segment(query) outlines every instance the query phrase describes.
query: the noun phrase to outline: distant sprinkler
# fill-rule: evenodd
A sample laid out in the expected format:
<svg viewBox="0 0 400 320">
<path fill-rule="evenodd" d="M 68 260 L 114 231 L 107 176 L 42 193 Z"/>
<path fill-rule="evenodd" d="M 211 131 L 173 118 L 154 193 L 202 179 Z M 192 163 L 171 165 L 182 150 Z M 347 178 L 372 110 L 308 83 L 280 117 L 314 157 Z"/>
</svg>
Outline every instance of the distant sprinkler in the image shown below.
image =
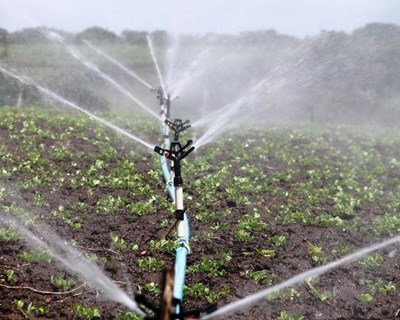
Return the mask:
<svg viewBox="0 0 400 320">
<path fill-rule="evenodd" d="M 151 91 L 156 93 L 156 97 L 159 102 L 160 108 L 160 114 L 162 119 L 164 115 L 166 119 L 170 117 L 171 107 L 171 102 L 179 98 L 179 96 L 174 96 L 176 97 L 171 98 L 171 94 L 167 91 L 161 87 L 157 89 L 152 89 Z"/>
</svg>

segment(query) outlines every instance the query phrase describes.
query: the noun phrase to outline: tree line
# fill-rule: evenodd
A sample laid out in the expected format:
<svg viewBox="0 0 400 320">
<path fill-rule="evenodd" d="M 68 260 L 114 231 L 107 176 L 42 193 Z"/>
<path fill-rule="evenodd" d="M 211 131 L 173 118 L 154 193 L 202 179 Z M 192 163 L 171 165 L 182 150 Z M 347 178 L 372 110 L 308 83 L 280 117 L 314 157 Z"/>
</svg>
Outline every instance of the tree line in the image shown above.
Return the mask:
<svg viewBox="0 0 400 320">
<path fill-rule="evenodd" d="M 322 122 L 366 122 L 373 121 L 393 125 L 400 125 L 400 27 L 394 24 L 371 23 L 350 33 L 331 31 L 322 31 L 316 36 L 300 38 L 280 34 L 273 30 L 265 30 L 244 32 L 236 35 L 222 34 L 185 35 L 180 38 L 181 46 L 195 45 L 214 37 L 213 45 L 227 48 L 240 48 L 243 54 L 240 58 L 249 64 L 240 75 L 242 81 L 249 79 L 256 73 L 265 74 L 274 68 L 273 60 L 261 67 L 263 58 L 266 61 L 268 52 L 287 53 L 294 56 L 300 51 L 298 60 L 290 71 L 290 79 L 295 87 L 289 94 L 267 102 L 274 104 L 275 109 L 283 110 L 294 118 Z M 112 44 L 123 44 L 141 46 L 147 45 L 146 32 L 126 30 L 119 35 L 101 27 L 93 27 L 75 34 L 55 30 L 71 42 L 78 44 L 84 39 L 97 43 Z M 48 42 L 40 28 L 31 28 L 12 32 L 0 28 L 0 59 L 8 56 L 10 45 Z M 158 47 L 168 47 L 172 38 L 166 31 L 160 30 L 149 33 Z M 1 84 L 5 79 L 0 73 L 0 104 L 10 103 L 10 93 Z M 216 85 L 219 91 L 225 88 Z M 90 95 L 82 93 L 82 98 Z M 89 104 L 95 104 L 92 99 Z M 15 91 L 17 86 L 12 86 Z"/>
</svg>

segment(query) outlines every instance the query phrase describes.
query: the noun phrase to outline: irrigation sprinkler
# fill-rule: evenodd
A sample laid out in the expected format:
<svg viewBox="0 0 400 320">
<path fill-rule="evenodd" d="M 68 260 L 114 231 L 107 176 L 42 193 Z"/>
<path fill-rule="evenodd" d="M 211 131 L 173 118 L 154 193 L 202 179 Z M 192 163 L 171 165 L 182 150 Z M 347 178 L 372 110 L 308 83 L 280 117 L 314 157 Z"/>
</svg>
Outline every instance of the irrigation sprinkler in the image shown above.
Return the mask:
<svg viewBox="0 0 400 320">
<path fill-rule="evenodd" d="M 170 197 L 173 202 L 177 201 L 176 200 L 174 188 L 174 176 L 176 175 L 175 170 L 175 164 L 172 159 L 169 166 L 167 162 L 167 157 L 163 157 L 161 161 L 162 163 L 162 168 L 165 180 L 167 184 L 167 190 Z M 173 142 L 179 142 L 179 134 L 190 127 L 189 120 L 184 122 L 183 123 L 181 119 L 177 119 L 173 122 L 165 118 L 164 124 L 165 124 L 164 128 L 169 134 L 169 129 L 174 130 L 174 135 Z M 170 146 L 170 139 L 168 135 L 168 146 L 164 140 L 164 149 L 168 149 Z"/>
<path fill-rule="evenodd" d="M 164 91 L 165 90 L 161 87 L 160 87 L 156 90 L 157 89 L 153 89 L 151 90 L 157 94 L 157 98 L 159 101 L 161 111 L 160 112 L 161 117 L 163 121 L 167 118 L 171 117 L 170 116 L 171 97 L 169 93 Z"/>
<path fill-rule="evenodd" d="M 171 229 L 176 226 L 178 244 L 176 249 L 176 253 L 173 273 L 167 270 L 165 274 L 164 291 L 161 299 L 160 308 L 154 311 L 157 316 L 149 319 L 175 320 L 185 319 L 189 314 L 182 311 L 183 292 L 186 270 L 187 256 L 190 252 L 189 241 L 190 236 L 189 223 L 184 205 L 183 196 L 183 179 L 181 173 L 181 161 L 189 155 L 194 149 L 190 139 L 183 147 L 179 141 L 172 141 L 168 149 L 156 146 L 154 148 L 154 152 L 173 162 L 174 175 L 173 180 L 175 192 L 175 202 L 176 206 L 175 213 L 175 217 L 176 221 Z M 191 313 L 193 314 L 200 311 L 196 310 Z"/>
<path fill-rule="evenodd" d="M 179 134 L 183 131 L 190 127 L 190 125 L 188 125 L 189 121 L 185 121 L 184 123 L 179 119 L 177 119 L 173 122 L 167 119 L 170 117 L 171 109 L 171 97 L 169 93 L 165 91 L 163 87 L 160 87 L 156 90 L 151 90 L 157 94 L 157 98 L 159 102 L 160 108 L 160 114 L 162 121 L 163 125 L 162 126 L 163 142 L 161 147 L 164 149 L 169 149 L 171 144 L 170 133 L 170 128 L 174 133 L 174 137 L 173 141 L 179 141 Z M 168 196 L 173 203 L 175 203 L 175 193 L 173 181 L 174 176 L 173 167 L 173 163 L 169 164 L 166 157 L 161 157 L 161 166 Z"/>
<path fill-rule="evenodd" d="M 174 131 L 174 141 L 179 141 L 179 134 L 192 126 L 188 123 L 191 121 L 187 120 L 183 122 L 181 119 L 175 119 L 175 121 L 173 122 L 167 119 L 163 122 L 173 131 Z"/>
<path fill-rule="evenodd" d="M 169 128 L 164 121 L 170 116 L 170 112 L 171 102 L 170 95 L 164 91 L 162 87 L 159 87 L 157 90 L 153 89 L 151 91 L 155 92 L 159 101 L 160 109 L 160 114 L 162 122 L 162 129 L 163 139 L 162 148 L 169 149 L 170 147 L 170 135 Z M 175 193 L 173 183 L 173 178 L 171 170 L 167 160 L 165 157 L 161 157 L 161 166 L 168 196 L 173 203 L 175 202 Z"/>
</svg>

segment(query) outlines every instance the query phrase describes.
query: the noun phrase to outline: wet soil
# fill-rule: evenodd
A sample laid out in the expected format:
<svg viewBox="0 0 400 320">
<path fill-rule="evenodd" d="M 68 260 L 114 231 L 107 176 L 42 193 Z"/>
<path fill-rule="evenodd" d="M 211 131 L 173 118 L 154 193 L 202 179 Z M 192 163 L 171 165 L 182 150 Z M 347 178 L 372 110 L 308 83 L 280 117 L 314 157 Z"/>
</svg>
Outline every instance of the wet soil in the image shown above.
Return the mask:
<svg viewBox="0 0 400 320">
<path fill-rule="evenodd" d="M 327 258 L 332 261 L 344 255 L 339 249 L 339 244 L 345 245 L 348 253 L 376 241 L 361 224 L 355 228 L 323 227 L 298 223 L 283 225 L 275 221 L 276 212 L 270 212 L 270 216 L 262 218 L 268 227 L 264 230 L 255 232 L 254 239 L 243 243 L 233 236 L 234 223 L 256 207 L 261 212 L 263 207 L 280 203 L 269 194 L 253 195 L 259 199 L 251 205 L 238 204 L 235 200 L 227 197 L 206 206 L 216 212 L 230 209 L 230 217 L 222 217 L 220 223 L 227 223 L 227 227 L 210 238 L 203 236 L 210 225 L 192 218 L 197 214 L 195 204 L 205 201 L 197 191 L 190 191 L 193 201 L 188 206 L 188 214 L 191 219 L 192 251 L 188 258 L 188 266 L 198 264 L 203 257 L 210 260 L 221 259 L 221 253 L 229 252 L 232 258 L 219 269 L 224 271 L 220 277 L 202 271 L 189 273 L 186 278 L 188 287 L 200 282 L 215 292 L 221 292 L 221 288 L 228 287 L 229 293 L 218 298 L 218 305 L 224 305 L 266 288 L 269 284 L 252 282 L 246 275 L 246 270 L 265 271 L 276 276 L 274 283 L 278 283 L 318 265 L 310 258 L 309 243 L 322 248 Z M 25 190 L 18 188 L 19 184 L 27 179 L 33 179 L 34 174 L 28 172 L 15 174 L 1 180 L 7 190 L 13 190 L 12 194 L 3 200 L 3 205 L 10 206 L 14 203 L 36 215 L 66 241 L 73 242 L 80 251 L 97 255 L 100 266 L 113 281 L 128 292 L 130 288 L 137 292 L 143 284 L 154 282 L 161 288 L 162 270 L 140 271 L 137 260 L 149 256 L 166 261 L 171 267 L 175 255 L 152 250 L 149 246 L 149 240 L 162 238 L 168 226 L 163 220 L 173 223 L 172 214 L 169 209 L 158 209 L 155 213 L 144 215 L 133 215 L 122 207 L 116 214 L 104 215 L 95 213 L 97 200 L 110 196 L 121 197 L 132 203 L 148 199 L 148 195 L 138 195 L 124 189 L 93 188 L 93 193 L 88 192 L 89 186 L 73 188 L 64 185 L 54 189 L 53 181 L 37 190 Z M 400 305 L 399 248 L 391 247 L 379 253 L 384 259 L 379 267 L 365 268 L 356 263 L 335 269 L 311 284 L 303 283 L 295 287 L 297 292 L 293 297 L 285 296 L 271 300 L 265 299 L 234 314 L 225 319 L 301 319 L 294 316 L 299 313 L 306 319 L 394 319 L 399 316 Z M 25 242 L 0 240 L 0 319 L 85 319 L 76 313 L 76 305 L 95 306 L 101 311 L 101 319 L 114 319 L 122 311 L 127 311 L 125 307 L 105 299 L 101 293 L 55 262 L 48 263 L 21 261 L 19 254 L 30 249 Z M 85 212 L 72 212 L 73 216 L 79 216 L 80 228 L 74 228 L 51 214 L 61 206 L 68 208 L 71 203 L 86 203 Z M 258 248 L 272 249 L 267 240 L 274 235 L 281 235 L 287 238 L 287 245 L 275 248 L 275 257 L 270 258 L 255 254 L 244 254 Z M 69 150 L 74 153 L 79 151 L 96 156 L 101 151 L 88 141 L 71 135 L 68 144 Z M 143 155 L 135 159 L 135 173 L 146 176 L 155 168 L 152 154 L 141 151 Z M 254 159 L 252 165 L 262 169 L 267 175 L 285 170 L 284 165 L 272 157 L 262 160 Z M 231 163 L 230 172 L 231 177 L 242 175 L 241 167 L 245 164 L 238 159 L 219 152 L 211 162 L 218 163 Z M 110 235 L 114 231 L 128 243 L 136 243 L 139 249 L 122 251 L 110 248 Z M 1 143 L 17 157 L 22 159 L 26 156 L 10 138 L 7 129 L 0 128 Z M 366 287 L 366 282 L 377 279 L 385 284 L 391 282 L 397 290 L 386 293 L 373 292 Z M 66 292 L 51 283 L 50 277 L 74 277 L 77 283 Z M 204 297 L 186 296 L 183 307 L 188 310 L 209 305 Z M 104 169 L 104 175 L 115 167 L 118 159 L 127 154 L 129 147 L 120 143 L 116 148 L 115 161 L 110 161 Z M 382 210 L 378 205 L 362 208 L 368 212 L 362 222 L 367 225 L 377 216 L 382 215 Z M 151 186 L 153 194 L 165 196 L 164 184 L 160 181 L 153 181 Z M 283 180 L 276 182 L 283 191 L 291 192 L 292 183 Z M 48 207 L 32 206 L 38 194 L 48 203 Z M 80 168 L 88 168 L 94 163 L 85 158 L 76 165 Z M 332 205 L 328 202 L 318 208 L 319 213 L 332 211 Z M 71 170 L 70 162 L 66 161 L 57 165 L 67 173 Z M 370 302 L 362 302 L 359 295 L 369 293 L 374 297 Z M 307 179 L 307 167 L 299 164 L 298 169 L 305 173 L 296 179 Z M 38 305 L 47 306 L 46 312 L 40 316 L 38 312 Z M 306 146 L 311 142 L 306 140 L 294 142 L 299 147 Z M 8 270 L 14 271 L 15 280 L 6 279 Z M 10 169 L 10 164 L 3 160 L 0 167 Z M 150 299 L 158 305 L 157 296 L 149 293 Z M 37 308 L 31 312 L 27 308 L 31 301 Z M 25 306 L 19 309 L 15 303 L 20 299 Z M 330 298 L 323 298 L 322 293 L 332 293 Z M 210 173 L 198 171 L 197 177 Z M 145 178 L 143 182 L 144 186 L 151 178 Z M 316 157 L 327 157 L 322 152 Z M 216 189 L 216 194 L 225 192 Z M 258 135 L 252 139 L 262 139 Z M 49 158 L 50 162 L 59 161 Z"/>
</svg>

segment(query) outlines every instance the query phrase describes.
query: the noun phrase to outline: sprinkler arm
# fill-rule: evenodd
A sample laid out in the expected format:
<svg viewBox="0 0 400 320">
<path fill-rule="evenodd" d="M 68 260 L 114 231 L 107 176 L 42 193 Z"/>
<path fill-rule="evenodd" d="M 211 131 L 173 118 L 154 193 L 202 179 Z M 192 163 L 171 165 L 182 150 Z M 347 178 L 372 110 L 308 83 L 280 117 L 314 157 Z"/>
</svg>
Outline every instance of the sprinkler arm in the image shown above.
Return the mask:
<svg viewBox="0 0 400 320">
<path fill-rule="evenodd" d="M 171 142 L 171 145 L 169 150 L 156 146 L 154 147 L 154 151 L 160 155 L 165 157 L 170 160 L 174 162 L 175 167 L 180 165 L 180 161 L 182 160 L 190 154 L 195 148 L 194 146 L 193 146 L 188 149 L 187 149 L 193 142 L 192 140 L 188 140 L 187 144 L 182 147 L 181 143 L 179 141 L 175 141 Z"/>
<path fill-rule="evenodd" d="M 165 124 L 175 133 L 174 136 L 174 141 L 178 141 L 179 139 L 179 134 L 187 129 L 191 127 L 192 126 L 188 123 L 191 121 L 187 120 L 183 122 L 181 119 L 175 119 L 174 122 L 171 121 L 167 119 L 165 119 Z"/>
</svg>

